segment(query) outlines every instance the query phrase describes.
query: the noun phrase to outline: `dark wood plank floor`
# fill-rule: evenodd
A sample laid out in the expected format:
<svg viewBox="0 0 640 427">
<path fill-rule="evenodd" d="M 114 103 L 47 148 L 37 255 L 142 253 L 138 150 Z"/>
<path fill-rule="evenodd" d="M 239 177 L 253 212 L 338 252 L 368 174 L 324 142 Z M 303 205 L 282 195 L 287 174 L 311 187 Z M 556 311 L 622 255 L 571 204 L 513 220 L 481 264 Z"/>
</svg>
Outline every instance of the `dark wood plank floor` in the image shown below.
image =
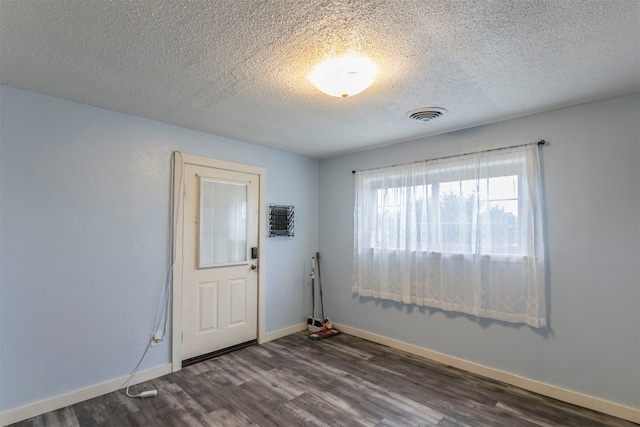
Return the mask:
<svg viewBox="0 0 640 427">
<path fill-rule="evenodd" d="M 345 334 L 319 341 L 311 341 L 303 331 L 262 345 L 245 348 L 186 368 L 180 371 L 134 387 L 133 392 L 157 387 L 158 397 L 145 399 L 128 399 L 121 390 L 15 424 L 20 427 L 36 426 L 339 426 L 631 426 L 635 424 L 548 398 Z"/>
</svg>

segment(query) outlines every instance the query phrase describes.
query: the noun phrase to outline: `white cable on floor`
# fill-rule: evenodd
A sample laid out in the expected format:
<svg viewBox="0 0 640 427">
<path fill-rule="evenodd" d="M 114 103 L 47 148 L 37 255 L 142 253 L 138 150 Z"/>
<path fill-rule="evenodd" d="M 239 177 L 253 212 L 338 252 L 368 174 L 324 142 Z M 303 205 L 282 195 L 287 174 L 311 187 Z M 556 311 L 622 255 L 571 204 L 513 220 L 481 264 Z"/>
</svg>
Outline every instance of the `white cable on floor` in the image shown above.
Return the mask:
<svg viewBox="0 0 640 427">
<path fill-rule="evenodd" d="M 132 372 L 128 381 L 125 392 L 128 398 L 133 398 L 152 397 L 157 395 L 157 390 L 151 390 L 140 393 L 136 395 L 130 395 L 129 390 L 131 381 L 134 377 L 138 370 L 148 351 L 151 346 L 152 339 L 150 339 L 141 357 L 136 366 Z"/>
<path fill-rule="evenodd" d="M 129 393 L 130 384 L 136 374 L 153 342 L 162 342 L 166 335 L 168 322 L 169 304 L 169 296 L 173 275 L 173 271 L 176 258 L 175 235 L 178 225 L 179 210 L 181 206 L 183 181 L 184 177 L 184 161 L 181 153 L 177 151 L 173 153 L 171 180 L 170 200 L 172 204 L 169 230 L 168 263 L 163 292 L 152 334 L 140 359 L 131 373 L 126 385 L 125 394 L 130 398 L 139 398 L 156 397 L 158 390 L 148 390 L 135 395 Z M 178 198 L 177 202 L 173 205 L 174 195 L 174 183 L 176 174 L 175 165 L 175 160 L 179 158 L 180 169 L 179 171 Z M 155 335 L 160 329 L 162 324 L 162 333 L 159 337 Z"/>
</svg>

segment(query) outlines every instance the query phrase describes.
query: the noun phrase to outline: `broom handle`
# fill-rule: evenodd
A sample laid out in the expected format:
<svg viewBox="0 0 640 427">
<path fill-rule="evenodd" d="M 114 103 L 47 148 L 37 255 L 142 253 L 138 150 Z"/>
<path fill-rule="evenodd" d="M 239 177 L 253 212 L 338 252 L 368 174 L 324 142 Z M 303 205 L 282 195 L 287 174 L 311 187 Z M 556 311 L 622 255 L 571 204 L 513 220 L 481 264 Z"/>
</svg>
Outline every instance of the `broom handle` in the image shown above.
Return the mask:
<svg viewBox="0 0 640 427">
<path fill-rule="evenodd" d="M 323 290 L 321 280 L 320 256 L 319 252 L 316 253 L 316 254 L 316 259 L 318 267 L 318 282 L 320 297 L 321 309 L 321 313 L 322 317 L 321 322 L 324 328 L 325 320 L 323 301 Z"/>
<path fill-rule="evenodd" d="M 315 306 L 315 285 L 314 281 L 315 277 L 315 261 L 313 257 L 312 256 L 311 263 L 311 275 L 310 273 L 312 284 L 311 282 L 312 288 L 312 323 L 315 322 L 316 307 Z"/>
</svg>

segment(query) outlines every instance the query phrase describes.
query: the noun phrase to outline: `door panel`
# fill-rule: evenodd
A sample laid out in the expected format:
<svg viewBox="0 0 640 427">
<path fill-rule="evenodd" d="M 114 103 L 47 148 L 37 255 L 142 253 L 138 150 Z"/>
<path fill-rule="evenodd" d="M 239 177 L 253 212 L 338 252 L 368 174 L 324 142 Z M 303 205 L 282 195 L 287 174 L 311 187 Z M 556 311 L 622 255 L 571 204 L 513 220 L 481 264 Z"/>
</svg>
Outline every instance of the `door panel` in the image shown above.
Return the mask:
<svg viewBox="0 0 640 427">
<path fill-rule="evenodd" d="M 229 311 L 230 315 L 229 322 L 230 326 L 239 326 L 246 323 L 247 319 L 246 317 L 247 309 L 247 281 L 241 278 L 230 281 L 230 301 Z"/>
<path fill-rule="evenodd" d="M 199 305 L 198 303 L 199 312 L 200 326 L 198 330 L 198 334 L 209 332 L 218 329 L 218 290 L 219 292 L 218 282 L 199 283 Z"/>
<path fill-rule="evenodd" d="M 251 259 L 250 248 L 258 246 L 258 212 L 259 176 L 247 173 L 186 164 L 185 171 L 183 250 L 182 359 L 187 359 L 234 346 L 257 338 L 258 286 L 257 269 L 251 267 L 258 262 Z"/>
</svg>

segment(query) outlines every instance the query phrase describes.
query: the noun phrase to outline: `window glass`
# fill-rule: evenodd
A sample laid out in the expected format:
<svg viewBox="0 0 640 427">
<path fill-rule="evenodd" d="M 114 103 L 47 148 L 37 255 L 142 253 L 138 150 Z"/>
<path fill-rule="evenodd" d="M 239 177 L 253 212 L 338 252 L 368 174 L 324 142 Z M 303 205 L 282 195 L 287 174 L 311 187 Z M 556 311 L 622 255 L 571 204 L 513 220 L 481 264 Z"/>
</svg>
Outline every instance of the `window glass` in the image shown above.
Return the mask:
<svg viewBox="0 0 640 427">
<path fill-rule="evenodd" d="M 198 268 L 204 268 L 245 263 L 247 259 L 247 245 L 246 241 L 247 229 L 247 218 L 246 214 L 247 202 L 247 185 L 243 184 L 219 181 L 201 177 L 200 184 L 200 206 L 199 227 Z"/>
</svg>

